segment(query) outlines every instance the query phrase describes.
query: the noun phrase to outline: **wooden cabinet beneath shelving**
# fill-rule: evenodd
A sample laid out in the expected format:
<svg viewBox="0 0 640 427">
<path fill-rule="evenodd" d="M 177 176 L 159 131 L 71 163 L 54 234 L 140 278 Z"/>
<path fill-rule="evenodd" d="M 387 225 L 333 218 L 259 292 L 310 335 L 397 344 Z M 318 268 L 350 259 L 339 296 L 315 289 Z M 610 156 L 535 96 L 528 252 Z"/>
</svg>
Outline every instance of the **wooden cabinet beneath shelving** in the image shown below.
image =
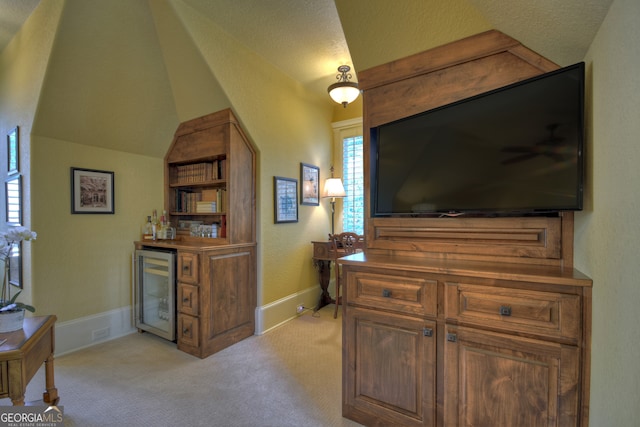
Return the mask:
<svg viewBox="0 0 640 427">
<path fill-rule="evenodd" d="M 199 281 L 193 284 L 180 282 L 181 269 L 179 267 L 178 282 L 178 317 L 177 344 L 179 349 L 201 358 L 206 357 L 253 334 L 255 329 L 256 290 L 255 245 L 227 245 L 214 248 L 210 247 L 195 251 L 178 252 L 178 266 L 182 257 L 192 262 L 183 265 L 198 265 L 197 274 L 190 271 L 184 278 L 190 280 L 194 277 L 200 277 Z"/>
</svg>

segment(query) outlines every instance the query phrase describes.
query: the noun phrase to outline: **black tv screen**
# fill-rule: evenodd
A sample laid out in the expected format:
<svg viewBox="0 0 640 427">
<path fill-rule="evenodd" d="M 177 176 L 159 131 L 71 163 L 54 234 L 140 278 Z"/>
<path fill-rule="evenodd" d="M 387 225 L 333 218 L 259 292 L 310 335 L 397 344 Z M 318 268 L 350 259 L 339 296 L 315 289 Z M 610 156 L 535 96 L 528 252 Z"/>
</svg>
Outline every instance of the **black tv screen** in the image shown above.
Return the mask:
<svg viewBox="0 0 640 427">
<path fill-rule="evenodd" d="M 583 191 L 584 88 L 584 62 L 573 65 L 438 108 L 371 129 L 371 184 L 372 216 L 478 213 L 483 214 L 517 214 L 544 213 L 582 209 Z"/>
</svg>

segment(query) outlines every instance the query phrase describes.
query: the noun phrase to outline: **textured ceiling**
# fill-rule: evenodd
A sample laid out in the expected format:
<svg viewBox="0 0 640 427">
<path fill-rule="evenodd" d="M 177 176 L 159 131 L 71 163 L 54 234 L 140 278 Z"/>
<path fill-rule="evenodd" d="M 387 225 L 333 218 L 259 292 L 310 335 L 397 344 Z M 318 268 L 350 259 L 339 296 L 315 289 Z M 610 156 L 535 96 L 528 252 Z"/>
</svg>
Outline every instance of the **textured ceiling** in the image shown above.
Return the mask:
<svg viewBox="0 0 640 427">
<path fill-rule="evenodd" d="M 61 140 L 160 157 L 166 150 L 166 142 L 181 119 L 195 117 L 219 104 L 230 105 L 226 92 L 250 78 L 252 69 L 241 77 L 225 75 L 218 63 L 207 62 L 207 48 L 236 46 L 230 52 L 253 52 L 299 83 L 306 93 L 326 102 L 328 108 L 336 107 L 325 91 L 335 78 L 339 64 L 352 65 L 356 79 L 359 71 L 491 29 L 500 30 L 559 65 L 565 66 L 582 60 L 613 0 L 223 0 L 0 0 L 0 51 L 4 49 L 31 13 L 35 22 L 55 24 L 55 38 L 39 98 L 37 119 L 32 129 L 32 133 Z M 48 14 L 57 10 L 55 17 Z"/>
<path fill-rule="evenodd" d="M 0 51 L 4 49 L 4 48 L 13 37 L 37 5 L 39 4 L 40 0 L 0 0 Z"/>
<path fill-rule="evenodd" d="M 334 79 L 338 65 L 345 63 L 364 69 L 464 37 L 486 29 L 495 28 L 511 36 L 560 65 L 569 65 L 582 59 L 613 0 L 449 0 L 445 2 L 438 0 L 270 0 L 180 0 L 205 16 L 241 42 L 293 78 L 318 90 L 324 90 Z M 40 0 L 0 0 L 0 50 L 4 48 Z M 146 3 L 148 0 L 127 0 Z"/>
</svg>

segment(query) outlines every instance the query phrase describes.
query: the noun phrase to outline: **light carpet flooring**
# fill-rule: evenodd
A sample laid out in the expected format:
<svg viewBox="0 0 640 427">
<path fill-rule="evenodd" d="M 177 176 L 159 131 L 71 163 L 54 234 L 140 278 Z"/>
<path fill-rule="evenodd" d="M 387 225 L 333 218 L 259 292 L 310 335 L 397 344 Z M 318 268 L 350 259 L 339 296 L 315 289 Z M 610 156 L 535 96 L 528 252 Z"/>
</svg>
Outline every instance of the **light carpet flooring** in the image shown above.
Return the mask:
<svg viewBox="0 0 640 427">
<path fill-rule="evenodd" d="M 149 334 L 133 334 L 55 358 L 55 380 L 64 410 L 65 426 L 91 427 L 132 426 L 219 426 L 223 427 L 354 426 L 360 425 L 341 417 L 341 318 L 333 319 L 333 304 L 314 314 L 310 311 L 260 336 L 253 336 L 202 360 L 177 350 L 175 344 Z M 44 371 L 42 368 L 27 387 L 26 401 L 42 399 L 44 385 Z M 0 406 L 10 405 L 9 399 L 0 399 Z"/>
</svg>

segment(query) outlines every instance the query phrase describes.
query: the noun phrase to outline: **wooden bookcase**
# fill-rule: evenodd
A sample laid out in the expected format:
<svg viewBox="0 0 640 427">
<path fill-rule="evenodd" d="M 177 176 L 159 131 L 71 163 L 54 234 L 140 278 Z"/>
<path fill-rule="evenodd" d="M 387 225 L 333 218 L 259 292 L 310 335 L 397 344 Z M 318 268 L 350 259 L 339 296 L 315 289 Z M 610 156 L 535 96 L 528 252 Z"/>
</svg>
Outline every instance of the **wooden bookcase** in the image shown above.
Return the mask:
<svg viewBox="0 0 640 427">
<path fill-rule="evenodd" d="M 560 213 L 554 216 L 486 218 L 371 218 L 370 197 L 365 197 L 366 252 L 341 258 L 345 286 L 343 312 L 343 415 L 365 425 L 440 426 L 505 425 L 588 426 L 591 319 L 591 280 L 573 268 L 573 212 Z M 364 153 L 370 153 L 370 130 L 375 127 L 557 69 L 559 67 L 499 31 L 490 31 L 357 73 L 363 94 Z M 370 194 L 370 156 L 364 155 L 365 194 Z"/>
<path fill-rule="evenodd" d="M 255 242 L 255 152 L 231 110 L 228 109 L 182 123 L 177 129 L 172 143 L 165 157 L 165 207 L 172 225 L 177 228 L 177 235 L 185 240 L 191 238 L 190 224 L 195 221 L 207 225 L 217 224 L 218 228 L 217 238 L 203 237 L 204 242 L 220 244 L 248 243 Z M 209 201 L 208 206 L 201 211 L 197 210 L 198 202 Z M 215 209 L 210 213 L 211 201 L 215 202 Z"/>
</svg>

